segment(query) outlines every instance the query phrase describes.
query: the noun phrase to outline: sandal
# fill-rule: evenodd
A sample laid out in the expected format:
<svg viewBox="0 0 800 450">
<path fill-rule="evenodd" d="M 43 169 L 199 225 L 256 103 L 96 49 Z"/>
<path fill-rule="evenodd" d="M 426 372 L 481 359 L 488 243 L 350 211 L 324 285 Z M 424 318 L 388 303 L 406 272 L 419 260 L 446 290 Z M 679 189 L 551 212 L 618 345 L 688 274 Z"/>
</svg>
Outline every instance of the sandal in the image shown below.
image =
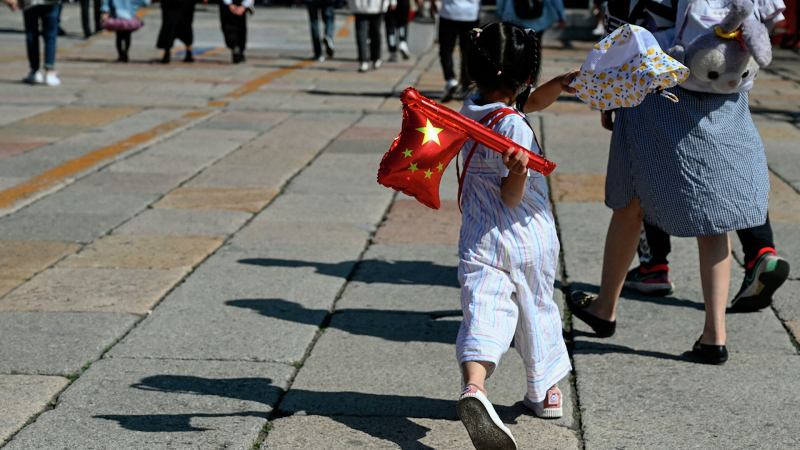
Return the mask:
<svg viewBox="0 0 800 450">
<path fill-rule="evenodd" d="M 573 291 L 566 299 L 566 303 L 573 315 L 581 320 L 591 327 L 597 336 L 602 338 L 606 337 L 610 337 L 615 333 L 616 321 L 609 321 L 602 319 L 587 312 L 584 310 L 598 297 L 581 291 Z"/>
</svg>

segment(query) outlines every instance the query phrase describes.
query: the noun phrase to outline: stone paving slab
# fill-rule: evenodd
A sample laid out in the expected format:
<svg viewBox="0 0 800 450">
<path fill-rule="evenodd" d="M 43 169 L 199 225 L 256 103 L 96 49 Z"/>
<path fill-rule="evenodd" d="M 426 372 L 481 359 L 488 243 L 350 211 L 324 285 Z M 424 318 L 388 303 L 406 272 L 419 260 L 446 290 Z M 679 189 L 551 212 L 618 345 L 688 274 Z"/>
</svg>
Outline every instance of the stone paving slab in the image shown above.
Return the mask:
<svg viewBox="0 0 800 450">
<path fill-rule="evenodd" d="M 185 276 L 186 269 L 157 270 L 99 269 L 51 268 L 42 272 L 0 300 L 0 311 L 53 311 L 76 312 L 126 312 L 136 314 L 146 314 L 177 283 Z"/>
<path fill-rule="evenodd" d="M 143 152 L 142 155 L 155 156 L 189 156 L 203 156 L 216 159 L 223 157 L 258 135 L 258 132 L 245 130 L 208 130 L 192 128 L 172 138 L 157 144 Z"/>
<path fill-rule="evenodd" d="M 163 194 L 169 192 L 186 179 L 186 175 L 176 174 L 161 174 L 126 172 L 113 172 L 109 170 L 102 171 L 92 174 L 76 182 L 64 189 L 64 192 L 89 193 L 124 194 L 134 193 L 141 194 Z"/>
<path fill-rule="evenodd" d="M 202 155 L 194 156 L 152 156 L 145 154 L 140 154 L 119 162 L 111 166 L 109 170 L 113 172 L 132 172 L 158 174 L 172 174 L 191 175 L 213 164 L 216 158 Z"/>
<path fill-rule="evenodd" d="M 372 227 L 380 221 L 392 198 L 392 192 L 386 190 L 376 195 L 366 195 L 356 194 L 344 196 L 332 196 L 328 194 L 296 194 L 286 193 L 276 198 L 262 214 L 263 220 L 269 220 L 277 222 L 308 222 L 312 221 L 329 222 L 347 222 L 366 227 Z M 339 189 L 347 189 L 344 185 Z"/>
<path fill-rule="evenodd" d="M 57 408 L 41 415 L 35 423 L 23 429 L 5 448 L 10 450 L 56 448 L 104 449 L 112 442 L 115 449 L 167 449 L 182 448 L 205 449 L 211 448 L 250 449 L 266 422 L 266 418 L 283 390 L 287 388 L 293 368 L 287 365 L 248 362 L 105 359 L 97 362 L 60 396 Z"/>
<path fill-rule="evenodd" d="M 6 105 L 2 105 L 0 108 L 0 127 L 23 119 L 43 113 L 53 108 L 52 106 L 28 106 Z"/>
<path fill-rule="evenodd" d="M 576 350 L 574 358 L 578 373 L 577 386 L 580 393 L 585 449 L 632 448 L 748 448 L 779 449 L 793 447 L 796 443 L 797 420 L 795 412 L 800 393 L 796 388 L 800 372 L 800 356 L 740 354 L 723 366 L 696 364 L 645 355 L 587 350 Z"/>
<path fill-rule="evenodd" d="M 247 188 L 194 187 L 193 187 L 182 187 L 171 192 L 152 206 L 156 208 L 203 209 L 220 209 L 244 211 L 254 213 L 260 211 L 280 192 L 276 189 L 255 187 Z"/>
<path fill-rule="evenodd" d="M 211 209 L 200 210 L 188 209 L 148 209 L 116 229 L 114 234 L 131 235 L 160 235 L 183 236 L 229 236 L 238 230 L 245 222 L 251 218 L 252 214 L 240 211 L 219 210 Z"/>
<path fill-rule="evenodd" d="M 81 252 L 66 259 L 58 265 L 62 268 L 139 269 L 178 269 L 189 270 L 199 264 L 211 253 L 221 246 L 225 239 L 218 237 L 204 236 L 112 235 L 103 237 L 85 248 Z"/>
<path fill-rule="evenodd" d="M 393 141 L 388 139 L 382 140 L 359 140 L 335 139 L 326 149 L 326 153 L 332 154 L 337 153 L 362 154 L 369 154 L 384 155 L 390 148 Z"/>
<path fill-rule="evenodd" d="M 139 321 L 140 317 L 130 314 L 108 313 L 40 312 L 7 312 L 0 312 L 0 342 L 4 342 L 0 349 L 0 373 L 16 373 L 50 375 L 71 375 L 80 373 L 82 367 L 98 359 L 108 347 L 114 344 Z"/>
<path fill-rule="evenodd" d="M 3 412 L 0 422 L 0 445 L 7 440 L 33 416 L 43 410 L 54 401 L 57 394 L 70 382 L 66 379 L 59 377 L 51 377 L 32 375 L 0 375 L 0 408 Z"/>
<path fill-rule="evenodd" d="M 413 244 L 454 245 L 458 244 L 461 221 L 461 214 L 456 201 L 448 200 L 442 201 L 440 210 L 434 210 L 420 203 L 416 200 L 407 200 L 402 197 L 393 203 L 392 207 L 383 225 L 375 235 L 373 242 L 377 244 Z"/>
<path fill-rule="evenodd" d="M 571 115 L 569 120 L 553 116 L 546 112 L 542 114 L 543 126 L 543 140 L 542 144 L 546 150 L 548 158 L 557 164 L 557 173 L 572 173 L 605 174 L 607 170 L 608 155 L 611 137 L 611 133 L 600 126 L 600 114 L 593 115 Z"/>
<path fill-rule="evenodd" d="M 51 110 L 19 122 L 23 124 L 40 124 L 91 127 L 99 127 L 121 119 L 141 111 L 141 108 L 121 107 L 105 107 L 101 108 L 83 107 L 64 107 Z"/>
<path fill-rule="evenodd" d="M 276 361 L 294 363 L 301 359 L 340 290 L 356 263 L 355 259 L 363 247 L 363 243 L 359 246 L 326 248 L 285 245 L 281 247 L 245 250 L 227 245 L 203 264 L 177 289 L 127 338 L 110 352 L 113 357 L 213 358 Z M 164 347 L 165 340 L 172 344 Z"/>
<path fill-rule="evenodd" d="M 322 247 L 358 247 L 362 248 L 369 238 L 370 232 L 375 230 L 375 225 L 334 222 L 300 221 L 291 221 L 279 222 L 269 218 L 263 218 L 259 216 L 254 219 L 241 231 L 232 238 L 232 244 L 244 248 L 267 248 L 286 245 Z"/>
<path fill-rule="evenodd" d="M 380 450 L 415 449 L 459 450 L 471 448 L 472 444 L 461 422 L 457 421 L 416 418 L 333 416 L 295 416 L 276 420 L 262 448 L 270 450 L 309 449 L 342 449 L 365 448 Z M 582 447 L 574 432 L 525 414 L 516 418 L 509 428 L 514 435 L 520 449 L 578 449 Z"/>
<path fill-rule="evenodd" d="M 550 185 L 551 200 L 555 202 L 597 202 L 604 203 L 605 199 L 605 175 L 597 174 L 587 174 L 555 173 L 549 177 Z"/>
<path fill-rule="evenodd" d="M 157 198 L 155 194 L 109 194 L 102 192 L 91 193 L 85 192 L 60 191 L 38 201 L 24 210 L 29 214 L 41 214 L 62 213 L 96 215 L 132 215 L 140 211 Z"/>
<path fill-rule="evenodd" d="M 59 213 L 29 213 L 26 209 L 13 215 L 0 219 L 0 239 L 13 240 L 62 241 L 88 243 L 103 235 L 130 217 L 128 214 L 114 214 L 110 215 Z"/>
<path fill-rule="evenodd" d="M 285 194 L 317 194 L 327 192 L 331 195 L 341 196 L 362 195 L 383 195 L 387 193 L 386 188 L 377 183 L 377 169 L 380 165 L 382 155 L 344 154 L 330 154 L 326 151 L 314 160 L 313 164 L 303 170 L 302 175 L 292 181 L 285 189 Z M 376 175 L 371 177 L 367 176 L 361 177 L 360 174 L 372 172 Z"/>
<path fill-rule="evenodd" d="M 28 279 L 66 256 L 75 252 L 82 247 L 78 244 L 64 242 L 10 241 L 0 241 L 0 278 Z"/>
</svg>

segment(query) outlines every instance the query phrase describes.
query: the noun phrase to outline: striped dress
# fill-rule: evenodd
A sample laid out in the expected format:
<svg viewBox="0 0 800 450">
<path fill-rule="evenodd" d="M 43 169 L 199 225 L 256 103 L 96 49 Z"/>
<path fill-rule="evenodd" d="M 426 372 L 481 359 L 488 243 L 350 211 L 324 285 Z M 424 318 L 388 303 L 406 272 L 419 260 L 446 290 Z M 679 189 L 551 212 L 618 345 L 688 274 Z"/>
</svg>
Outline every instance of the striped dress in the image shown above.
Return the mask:
<svg viewBox="0 0 800 450">
<path fill-rule="evenodd" d="M 550 210 L 546 182 L 541 174 L 530 172 L 524 197 L 516 208 L 509 208 L 502 201 L 500 191 L 501 178 L 509 175 L 500 154 L 478 145 L 465 176 L 462 197 L 463 213 L 459 244 L 460 261 L 458 275 L 461 286 L 461 302 L 464 317 L 457 338 L 457 353 L 459 364 L 469 361 L 487 361 L 493 364 L 490 375 L 513 340 L 527 370 L 527 397 L 535 402 L 541 401 L 549 388 L 565 376 L 571 368 L 562 333 L 562 324 L 558 307 L 552 299 L 560 247 L 552 214 Z M 520 115 L 510 114 L 497 123 L 494 130 L 527 148 L 539 150 L 530 127 Z M 477 121 L 496 109 L 508 107 L 501 103 L 477 106 L 471 98 L 464 105 L 460 113 Z M 473 142 L 468 140 L 461 152 L 464 159 L 472 148 Z"/>
</svg>

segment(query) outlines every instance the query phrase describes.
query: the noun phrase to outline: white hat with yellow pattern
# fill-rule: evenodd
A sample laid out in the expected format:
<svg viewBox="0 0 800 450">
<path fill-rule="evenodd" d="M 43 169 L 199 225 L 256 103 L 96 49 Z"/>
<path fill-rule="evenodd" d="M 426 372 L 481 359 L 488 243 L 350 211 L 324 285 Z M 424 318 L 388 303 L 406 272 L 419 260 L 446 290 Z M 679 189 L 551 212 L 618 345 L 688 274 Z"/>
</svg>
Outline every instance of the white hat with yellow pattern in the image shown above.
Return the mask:
<svg viewBox="0 0 800 450">
<path fill-rule="evenodd" d="M 662 51 L 653 35 L 642 27 L 627 24 L 620 27 L 596 45 L 581 68 L 581 72 L 570 85 L 577 89 L 576 96 L 593 108 L 606 111 L 622 107 L 636 107 L 648 93 L 655 92 L 665 96 L 674 101 L 678 101 L 676 96 L 662 90 L 675 86 L 689 77 L 689 69 Z"/>
</svg>

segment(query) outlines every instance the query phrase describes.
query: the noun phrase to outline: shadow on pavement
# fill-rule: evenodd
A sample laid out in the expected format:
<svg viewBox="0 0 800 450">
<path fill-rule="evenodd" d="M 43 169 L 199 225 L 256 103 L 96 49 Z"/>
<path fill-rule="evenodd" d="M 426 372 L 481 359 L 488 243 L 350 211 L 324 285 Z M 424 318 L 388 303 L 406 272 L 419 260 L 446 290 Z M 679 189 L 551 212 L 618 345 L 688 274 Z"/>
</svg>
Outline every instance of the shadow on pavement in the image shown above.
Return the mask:
<svg viewBox="0 0 800 450">
<path fill-rule="evenodd" d="M 455 344 L 461 321 L 437 321 L 436 319 L 448 317 L 462 317 L 461 310 L 434 311 L 425 313 L 395 310 L 353 309 L 342 309 L 336 311 L 329 326 L 352 334 L 376 337 L 390 341 L 405 342 L 432 342 L 450 344 Z M 308 309 L 299 304 L 279 299 L 239 299 L 225 302 L 226 305 L 254 310 L 263 316 L 310 325 L 320 326 L 320 319 L 329 311 Z"/>
<path fill-rule="evenodd" d="M 208 429 L 191 426 L 190 421 L 194 418 L 233 417 L 250 417 L 275 418 L 286 417 L 302 411 L 306 414 L 328 417 L 348 427 L 380 439 L 392 441 L 404 450 L 432 448 L 419 442 L 430 429 L 413 422 L 408 418 L 458 420 L 456 413 L 456 401 L 418 397 L 373 394 L 354 392 L 320 392 L 292 389 L 290 393 L 291 398 L 284 396 L 278 409 L 271 414 L 259 411 L 246 411 L 228 414 L 200 413 L 193 414 L 99 415 L 93 417 L 117 422 L 124 429 L 141 432 L 171 432 L 204 431 Z M 166 393 L 194 394 L 201 396 L 212 396 L 258 402 L 274 408 L 276 406 L 263 399 L 276 396 L 264 392 L 277 390 L 284 394 L 283 389 L 272 385 L 270 378 L 209 379 L 195 376 L 175 375 L 157 375 L 144 378 L 130 387 L 138 389 Z M 515 424 L 520 416 L 532 414 L 520 402 L 510 406 L 496 406 L 497 413 L 506 424 Z M 385 420 L 374 419 L 398 419 L 387 428 Z"/>
<path fill-rule="evenodd" d="M 358 262 L 358 269 L 351 280 L 369 283 L 379 283 L 409 285 L 430 285 L 434 286 L 459 287 L 457 279 L 457 266 L 444 266 L 426 261 L 397 261 L 393 262 L 371 259 Z M 335 263 L 327 263 L 280 259 L 268 258 L 239 259 L 238 263 L 268 267 L 289 267 L 293 268 L 308 267 L 314 267 L 317 273 L 344 278 L 347 278 L 354 263 L 350 261 Z"/>
<path fill-rule="evenodd" d="M 680 355 L 676 355 L 662 352 L 646 350 L 638 350 L 625 346 L 614 344 L 606 344 L 594 342 L 583 342 L 580 348 L 576 348 L 572 353 L 585 354 L 592 354 L 601 355 L 609 353 L 622 353 L 640 356 L 650 357 L 660 359 L 701 364 L 704 363 L 689 351 L 685 352 Z M 575 337 L 597 337 L 592 333 L 585 333 L 578 330 L 573 331 Z"/>
<path fill-rule="evenodd" d="M 666 296 L 660 297 L 643 295 L 631 290 L 624 288 L 620 297 L 625 299 L 634 300 L 667 306 L 671 306 L 692 308 L 700 311 L 704 311 L 705 307 L 701 299 L 693 300 L 682 299 L 671 296 Z M 595 285 L 575 282 L 570 284 L 571 291 L 579 290 L 594 294 L 599 293 L 599 286 Z"/>
</svg>

